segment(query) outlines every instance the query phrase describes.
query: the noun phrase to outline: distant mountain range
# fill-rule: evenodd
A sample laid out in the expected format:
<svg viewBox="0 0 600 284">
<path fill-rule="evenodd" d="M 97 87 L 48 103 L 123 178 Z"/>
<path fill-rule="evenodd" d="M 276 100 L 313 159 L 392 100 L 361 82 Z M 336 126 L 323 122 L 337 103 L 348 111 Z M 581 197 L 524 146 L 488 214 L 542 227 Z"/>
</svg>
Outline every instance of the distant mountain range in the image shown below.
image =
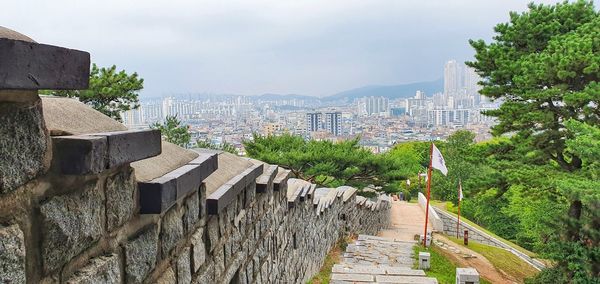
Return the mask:
<svg viewBox="0 0 600 284">
<path fill-rule="evenodd" d="M 362 87 L 341 92 L 321 99 L 323 101 L 336 101 L 340 100 L 349 101 L 359 98 L 371 96 L 383 96 L 391 99 L 402 98 L 406 98 L 414 96 L 417 90 L 425 92 L 428 96 L 434 93 L 443 91 L 443 79 L 439 79 L 434 81 L 410 83 L 409 84 L 389 85 L 383 86 L 379 85 L 367 86 Z"/>
<path fill-rule="evenodd" d="M 314 96 L 310 96 L 293 94 L 284 94 L 286 95 L 278 94 L 274 94 L 266 93 L 268 94 L 263 94 L 256 97 L 256 98 L 267 101 L 272 101 L 277 100 L 288 99 L 309 100 L 319 100 L 319 98 Z"/>
<path fill-rule="evenodd" d="M 287 99 L 294 99 L 310 101 L 311 100 L 318 100 L 326 104 L 337 104 L 341 102 L 350 102 L 358 98 L 373 96 L 382 96 L 392 99 L 413 97 L 418 89 L 423 91 L 429 96 L 434 93 L 443 91 L 443 79 L 439 79 L 434 81 L 418 82 L 405 84 L 391 85 L 375 85 L 365 86 L 337 93 L 329 96 L 321 97 L 293 94 L 278 94 L 268 93 L 252 97 L 256 99 L 267 101 L 271 101 Z M 217 94 L 195 93 L 188 93 L 186 94 L 171 94 L 169 96 L 185 99 L 206 98 L 219 97 L 235 97 L 238 95 L 232 94 Z M 162 97 L 144 97 L 143 100 L 162 99 Z"/>
</svg>

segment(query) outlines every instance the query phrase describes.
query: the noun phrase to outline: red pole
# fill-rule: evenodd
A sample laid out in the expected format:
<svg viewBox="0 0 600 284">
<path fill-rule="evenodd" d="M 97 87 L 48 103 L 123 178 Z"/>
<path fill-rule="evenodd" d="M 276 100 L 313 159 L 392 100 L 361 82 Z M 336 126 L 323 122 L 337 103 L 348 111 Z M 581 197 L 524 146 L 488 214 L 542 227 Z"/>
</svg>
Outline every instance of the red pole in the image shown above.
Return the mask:
<svg viewBox="0 0 600 284">
<path fill-rule="evenodd" d="M 430 147 L 430 161 L 428 169 L 427 190 L 426 214 L 424 231 L 423 242 L 424 247 L 426 247 L 427 239 L 427 234 L 428 216 L 429 206 L 431 187 L 431 182 L 432 166 L 432 162 L 433 142 Z"/>
<path fill-rule="evenodd" d="M 458 206 L 458 214 L 457 229 L 457 238 L 459 238 L 459 234 L 460 218 L 460 205 L 461 199 L 460 201 L 460 197 L 459 195 Z"/>
</svg>

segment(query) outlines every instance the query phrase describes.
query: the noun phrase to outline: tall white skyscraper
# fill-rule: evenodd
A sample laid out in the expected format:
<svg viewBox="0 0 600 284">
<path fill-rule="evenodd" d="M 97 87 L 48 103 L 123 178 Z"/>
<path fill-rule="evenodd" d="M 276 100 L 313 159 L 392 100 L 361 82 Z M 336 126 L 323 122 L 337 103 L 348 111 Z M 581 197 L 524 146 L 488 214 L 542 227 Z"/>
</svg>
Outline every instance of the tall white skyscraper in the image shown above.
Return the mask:
<svg viewBox="0 0 600 284">
<path fill-rule="evenodd" d="M 449 95 L 458 93 L 459 90 L 462 89 L 463 82 L 462 77 L 462 66 L 455 60 L 450 60 L 445 64 L 444 69 L 444 94 Z"/>
</svg>

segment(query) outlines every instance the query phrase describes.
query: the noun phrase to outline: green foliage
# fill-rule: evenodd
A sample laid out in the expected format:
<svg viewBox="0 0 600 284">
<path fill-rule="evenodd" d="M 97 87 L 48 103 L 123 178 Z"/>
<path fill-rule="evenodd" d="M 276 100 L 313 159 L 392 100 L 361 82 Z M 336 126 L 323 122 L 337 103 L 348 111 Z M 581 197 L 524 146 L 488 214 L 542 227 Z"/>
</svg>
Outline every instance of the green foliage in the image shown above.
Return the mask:
<svg viewBox="0 0 600 284">
<path fill-rule="evenodd" d="M 182 125 L 180 120 L 175 116 L 167 116 L 164 123 L 154 123 L 151 128 L 160 130 L 163 138 L 167 141 L 185 148 L 187 147 L 191 140 L 191 135 L 188 131 L 188 126 Z"/>
<path fill-rule="evenodd" d="M 485 158 L 491 174 L 499 177 L 496 185 L 488 188 L 494 188 L 499 200 L 505 200 L 495 215 L 518 220 L 517 231 L 510 237 L 526 246 L 540 250 L 558 263 L 555 267 L 541 274 L 536 281 L 553 277 L 553 283 L 592 283 L 600 277 L 600 254 L 597 248 L 600 234 L 600 222 L 597 215 L 599 199 L 598 144 L 600 119 L 600 16 L 592 1 L 579 1 L 551 5 L 530 4 L 527 12 L 510 14 L 510 21 L 495 26 L 496 35 L 489 44 L 482 40 L 470 41 L 476 52 L 475 61 L 467 63 L 483 77 L 481 94 L 504 102 L 500 108 L 485 113 L 497 118 L 499 122 L 493 129 L 494 135 L 510 134 L 514 154 L 491 151 L 492 155 Z M 476 208 L 485 206 L 472 205 Z"/>
<path fill-rule="evenodd" d="M 330 141 L 319 141 L 313 140 L 305 141 L 302 137 L 289 134 L 284 134 L 280 136 L 262 136 L 255 134 L 252 141 L 243 141 L 248 156 L 257 159 L 284 167 L 291 170 L 294 176 L 323 186 L 332 187 L 347 185 L 362 187 L 368 185 L 385 186 L 396 176 L 388 173 L 395 171 L 394 163 L 389 163 L 385 155 L 376 155 L 358 144 L 359 138 L 335 143 Z"/>
<path fill-rule="evenodd" d="M 597 125 L 600 118 L 600 112 L 596 106 L 600 100 L 600 52 L 600 20 L 592 2 L 578 1 L 573 3 L 566 2 L 554 5 L 529 4 L 529 10 L 520 14 L 514 12 L 510 14 L 510 22 L 497 25 L 495 29 L 496 35 L 492 43 L 487 44 L 482 40 L 470 41 L 476 53 L 474 62 L 467 62 L 483 77 L 481 94 L 504 102 L 499 109 L 486 112 L 487 115 L 497 117 L 500 123 L 493 128 L 494 134 L 515 133 L 515 137 L 524 141 L 546 158 L 554 160 L 562 168 L 569 171 L 579 169 L 581 165 L 581 158 L 566 148 L 565 139 L 574 135 L 564 127 L 564 120 L 573 119 Z"/>
<path fill-rule="evenodd" d="M 196 145 L 195 147 L 199 148 L 203 148 L 223 151 L 237 155 L 239 153 L 238 151 L 233 144 L 226 142 L 222 142 L 221 144 L 217 144 L 213 143 L 207 139 L 203 140 L 200 139 L 196 141 Z"/>
<path fill-rule="evenodd" d="M 139 107 L 138 92 L 143 89 L 144 80 L 135 73 L 128 75 L 125 70 L 117 71 L 115 65 L 108 68 L 98 68 L 96 64 L 92 64 L 90 74 L 89 89 L 84 90 L 45 91 L 44 93 L 59 96 L 72 97 L 76 97 L 82 102 L 91 106 L 95 109 L 116 120 L 121 121 L 120 113 Z"/>
</svg>

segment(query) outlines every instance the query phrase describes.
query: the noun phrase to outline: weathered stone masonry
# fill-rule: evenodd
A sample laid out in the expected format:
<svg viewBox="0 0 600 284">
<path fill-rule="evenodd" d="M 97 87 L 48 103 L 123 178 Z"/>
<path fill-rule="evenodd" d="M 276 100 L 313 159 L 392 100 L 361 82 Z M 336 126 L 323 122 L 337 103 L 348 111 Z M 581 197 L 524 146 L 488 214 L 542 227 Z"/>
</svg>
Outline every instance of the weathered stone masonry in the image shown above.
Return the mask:
<svg viewBox="0 0 600 284">
<path fill-rule="evenodd" d="M 158 131 L 128 131 L 120 124 L 71 99 L 38 96 L 37 89 L 85 89 L 89 73 L 89 53 L 39 44 L 22 35 L 0 27 L 0 283 L 303 283 L 318 271 L 327 253 L 339 238 L 350 233 L 374 233 L 388 225 L 389 201 L 383 195 L 375 201 L 356 196 L 356 189 L 350 187 L 320 188 L 303 181 L 289 178 L 289 172 L 279 167 L 225 153 L 203 150 L 189 151 L 161 141 Z"/>
</svg>

